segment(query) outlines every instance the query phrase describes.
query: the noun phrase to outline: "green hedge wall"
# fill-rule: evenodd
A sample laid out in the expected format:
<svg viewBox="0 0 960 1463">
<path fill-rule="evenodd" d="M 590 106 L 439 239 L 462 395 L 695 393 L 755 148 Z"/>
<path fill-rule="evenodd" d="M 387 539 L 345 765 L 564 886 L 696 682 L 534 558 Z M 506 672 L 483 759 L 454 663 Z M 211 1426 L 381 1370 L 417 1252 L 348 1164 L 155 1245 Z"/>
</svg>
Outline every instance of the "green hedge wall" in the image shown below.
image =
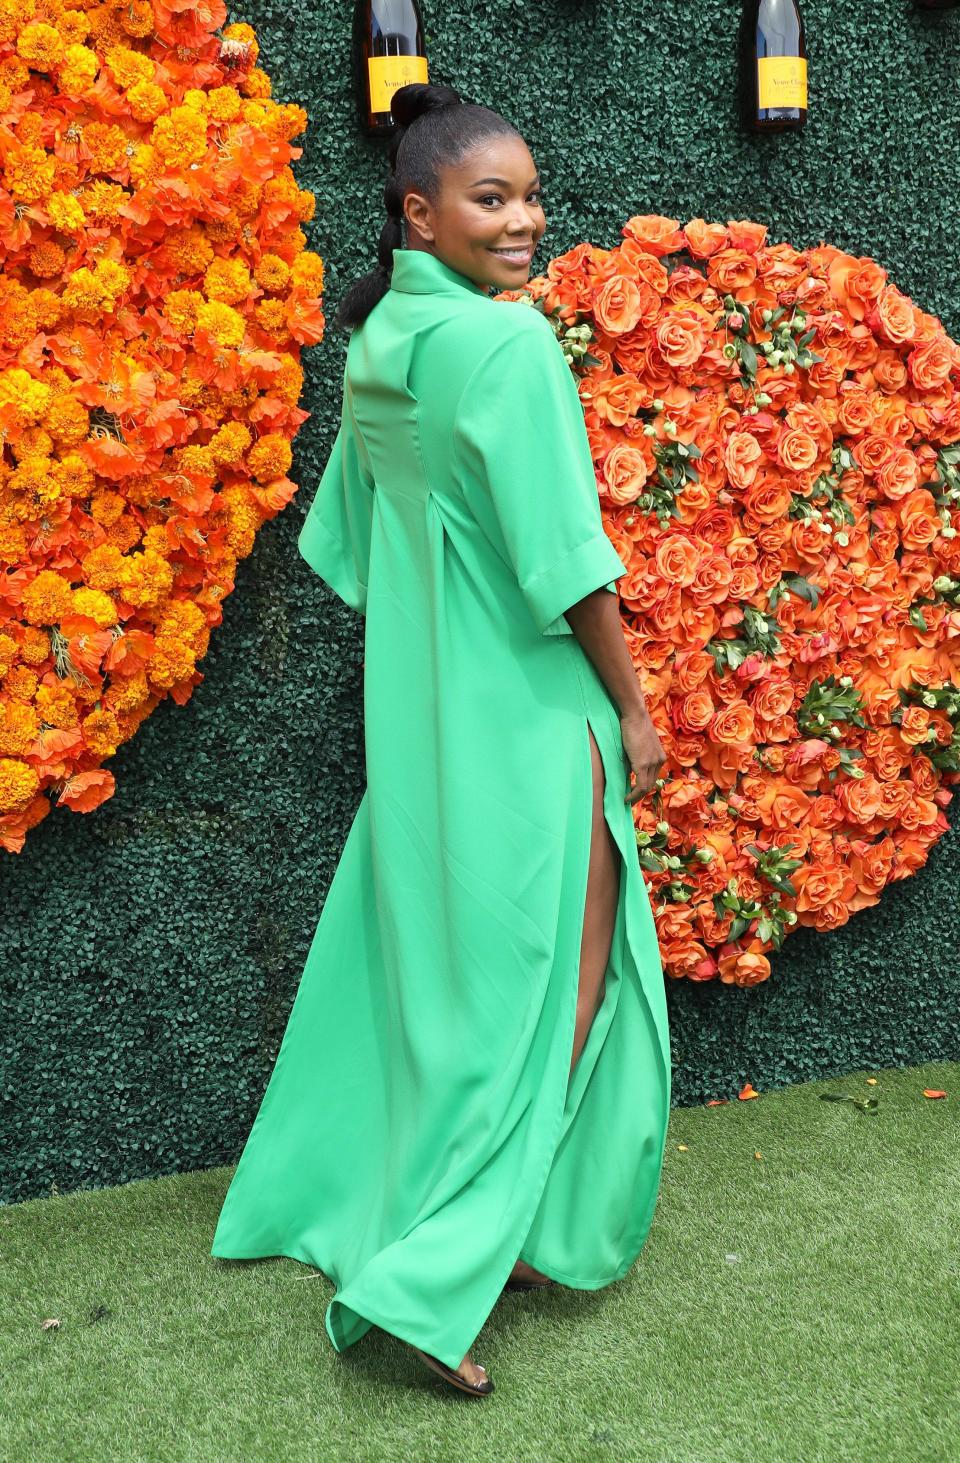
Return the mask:
<svg viewBox="0 0 960 1463">
<path fill-rule="evenodd" d="M 339 406 L 346 337 L 332 331 L 305 356 L 308 421 L 299 433 L 292 474 L 301 490 L 286 512 L 263 528 L 201 667 L 206 677 L 184 709 L 165 703 L 110 763 L 119 783 L 115 797 L 90 817 L 56 812 L 30 835 L 21 856 L 0 856 L 3 951 L 0 1046 L 0 1197 L 5 1201 L 226 1163 L 237 1159 L 269 1075 L 320 910 L 364 784 L 361 686 L 362 624 L 298 558 L 296 537 L 331 444 Z M 585 239 L 610 247 L 632 213 L 756 219 L 799 248 L 824 241 L 880 261 L 896 284 L 958 335 L 956 240 L 960 226 L 960 90 L 956 85 L 960 14 L 922 15 L 906 0 L 860 5 L 803 0 L 810 71 L 810 118 L 803 134 L 758 139 L 738 134 L 734 85 L 739 0 L 560 0 L 424 3 L 431 77 L 501 110 L 524 132 L 544 179 L 549 227 L 537 264 Z M 805 930 L 788 940 L 767 984 L 748 990 L 670 982 L 675 1104 L 735 1096 L 746 1078 L 761 1092 L 793 1081 L 960 1055 L 960 841 L 955 800 L 950 831 L 919 876 L 891 887 L 880 905 L 826 936 Z M 327 321 L 345 285 L 376 262 L 385 147 L 358 134 L 349 73 L 350 2 L 284 0 L 230 13 L 255 26 L 277 99 L 301 102 L 311 118 L 296 176 L 318 196 L 308 240 L 327 262 Z M 337 1032 L 317 1032 L 318 1062 Z"/>
</svg>

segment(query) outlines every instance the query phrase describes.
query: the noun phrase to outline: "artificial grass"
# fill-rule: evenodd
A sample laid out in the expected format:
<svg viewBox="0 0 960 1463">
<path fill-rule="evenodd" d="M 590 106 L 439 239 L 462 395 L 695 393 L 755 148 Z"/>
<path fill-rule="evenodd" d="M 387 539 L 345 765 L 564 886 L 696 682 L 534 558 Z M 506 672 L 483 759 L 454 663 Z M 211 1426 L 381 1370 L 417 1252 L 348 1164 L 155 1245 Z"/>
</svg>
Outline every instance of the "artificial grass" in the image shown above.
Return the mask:
<svg viewBox="0 0 960 1463">
<path fill-rule="evenodd" d="M 691 1463 L 872 1462 L 955 1463 L 960 1453 L 957 1337 L 960 1320 L 960 1063 L 933 1063 L 808 1083 L 721 1106 L 672 1110 L 660 1201 L 648 1241 L 628 1276 L 602 1291 L 510 1294 L 500 1298 L 472 1350 L 495 1380 L 496 1392 L 483 1401 L 457 1395 L 432 1375 L 405 1345 L 376 1328 L 342 1355 L 332 1349 L 322 1323 L 332 1285 L 310 1267 L 285 1258 L 231 1263 L 209 1256 L 214 1225 L 232 1170 L 223 1168 L 40 1199 L 0 1209 L 0 1455 L 6 1460 L 262 1460 L 636 1459 Z M 872 1117 L 847 1102 L 822 1102 L 825 1091 L 878 1099 Z M 947 1090 L 944 1099 L 924 1098 L 923 1088 Z"/>
</svg>

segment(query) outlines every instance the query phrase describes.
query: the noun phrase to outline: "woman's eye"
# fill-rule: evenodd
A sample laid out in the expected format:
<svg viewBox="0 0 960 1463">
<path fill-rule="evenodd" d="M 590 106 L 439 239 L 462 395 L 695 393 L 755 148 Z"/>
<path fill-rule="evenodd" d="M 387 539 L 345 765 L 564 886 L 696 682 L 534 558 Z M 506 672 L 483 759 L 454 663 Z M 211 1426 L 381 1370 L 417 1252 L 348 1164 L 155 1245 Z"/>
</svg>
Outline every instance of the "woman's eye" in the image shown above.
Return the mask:
<svg viewBox="0 0 960 1463">
<path fill-rule="evenodd" d="M 490 194 L 480 197 L 477 201 L 482 204 L 491 200 L 502 201 L 499 195 Z M 545 190 L 541 189 L 533 190 L 529 196 L 541 201 Z"/>
</svg>

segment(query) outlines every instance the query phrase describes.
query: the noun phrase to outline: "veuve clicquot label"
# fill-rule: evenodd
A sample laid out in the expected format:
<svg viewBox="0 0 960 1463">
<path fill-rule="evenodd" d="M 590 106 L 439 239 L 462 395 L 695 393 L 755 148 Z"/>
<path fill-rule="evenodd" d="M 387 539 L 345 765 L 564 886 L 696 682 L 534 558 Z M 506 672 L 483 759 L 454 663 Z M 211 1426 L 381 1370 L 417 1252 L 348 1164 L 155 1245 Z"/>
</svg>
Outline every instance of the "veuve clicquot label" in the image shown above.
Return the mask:
<svg viewBox="0 0 960 1463">
<path fill-rule="evenodd" d="M 740 54 L 742 114 L 747 128 L 758 131 L 803 127 L 807 112 L 807 66 L 804 29 L 797 0 L 743 0 Z"/>
<path fill-rule="evenodd" d="M 370 55 L 367 60 L 369 79 L 371 112 L 390 112 L 392 93 L 408 83 L 428 81 L 428 65 L 426 56 L 412 55 L 388 55 L 378 56 Z"/>
<path fill-rule="evenodd" d="M 761 109 L 784 108 L 807 108 L 807 64 L 805 56 L 766 56 L 757 58 L 758 78 L 758 104 Z"/>
</svg>

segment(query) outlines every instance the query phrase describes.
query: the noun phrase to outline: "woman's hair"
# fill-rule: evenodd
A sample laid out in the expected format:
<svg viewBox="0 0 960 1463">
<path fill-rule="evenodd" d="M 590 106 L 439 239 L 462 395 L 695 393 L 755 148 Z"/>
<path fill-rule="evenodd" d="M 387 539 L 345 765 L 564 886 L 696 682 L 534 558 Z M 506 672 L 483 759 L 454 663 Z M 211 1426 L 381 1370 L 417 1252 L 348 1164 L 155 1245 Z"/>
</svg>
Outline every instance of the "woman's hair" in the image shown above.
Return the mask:
<svg viewBox="0 0 960 1463">
<path fill-rule="evenodd" d="M 435 207 L 439 202 L 441 168 L 458 164 L 488 137 L 521 134 L 495 110 L 463 100 L 452 87 L 413 82 L 398 89 L 392 97 L 391 114 L 397 126 L 389 148 L 390 174 L 385 183 L 383 198 L 388 217 L 379 237 L 377 267 L 350 286 L 341 301 L 332 324 L 350 330 L 362 322 L 390 287 L 394 248 L 402 247 L 403 201 L 408 191 L 420 192 Z"/>
</svg>

